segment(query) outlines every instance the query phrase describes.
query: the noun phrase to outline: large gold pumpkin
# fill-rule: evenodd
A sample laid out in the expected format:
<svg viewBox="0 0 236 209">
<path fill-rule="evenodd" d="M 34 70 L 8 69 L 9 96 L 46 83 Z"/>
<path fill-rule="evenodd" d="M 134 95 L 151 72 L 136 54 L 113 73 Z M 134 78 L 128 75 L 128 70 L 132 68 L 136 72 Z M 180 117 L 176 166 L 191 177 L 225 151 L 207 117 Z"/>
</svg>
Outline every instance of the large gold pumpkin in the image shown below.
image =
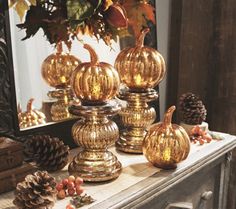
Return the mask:
<svg viewBox="0 0 236 209">
<path fill-rule="evenodd" d="M 43 62 L 42 64 L 41 71 L 42 76 L 47 83 L 49 85 L 56 88 L 64 88 L 69 86 L 72 73 L 80 62 L 81 61 L 74 56 L 68 53 L 64 53 L 62 50 L 62 45 L 60 42 L 57 46 L 57 52 L 48 56 Z"/>
<path fill-rule="evenodd" d="M 81 63 L 72 74 L 71 85 L 76 95 L 81 101 L 82 103 L 95 104 L 99 104 L 103 103 L 112 98 L 116 95 L 119 87 L 120 81 L 118 73 L 112 65 L 103 62 L 99 62 L 97 54 L 91 46 L 85 43 L 84 48 L 88 50 L 91 58 L 91 62 Z"/>
<path fill-rule="evenodd" d="M 190 151 L 190 140 L 188 135 L 186 131 L 180 126 L 176 124 L 171 124 L 172 115 L 175 109 L 175 106 L 171 106 L 167 111 L 164 118 L 164 122 L 157 123 L 152 125 L 148 131 L 144 139 L 143 144 L 143 152 L 148 161 L 150 161 L 153 165 L 161 168 L 168 169 L 175 168 L 177 163 L 187 158 Z"/>
<path fill-rule="evenodd" d="M 121 51 L 116 59 L 115 63 L 115 67 L 118 71 L 122 82 L 126 84 L 130 89 L 141 90 L 155 87 L 162 80 L 164 76 L 166 71 L 164 58 L 162 56 L 158 51 L 152 48 L 143 45 L 145 35 L 149 32 L 149 28 L 145 28 L 141 33 L 136 42 L 136 47 L 130 47 L 126 48 Z"/>
</svg>

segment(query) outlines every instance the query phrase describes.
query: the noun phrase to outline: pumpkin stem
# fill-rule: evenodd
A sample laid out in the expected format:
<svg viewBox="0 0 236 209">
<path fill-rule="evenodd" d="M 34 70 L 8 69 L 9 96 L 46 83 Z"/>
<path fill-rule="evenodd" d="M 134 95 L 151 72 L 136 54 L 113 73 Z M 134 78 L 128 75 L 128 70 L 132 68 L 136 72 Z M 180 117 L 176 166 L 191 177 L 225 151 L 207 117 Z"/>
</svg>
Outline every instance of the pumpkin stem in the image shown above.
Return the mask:
<svg viewBox="0 0 236 209">
<path fill-rule="evenodd" d="M 34 100 L 34 98 L 32 98 L 28 101 L 27 106 L 27 112 L 31 112 L 33 108 L 32 109 L 32 104 Z"/>
<path fill-rule="evenodd" d="M 90 45 L 86 44 L 84 44 L 84 48 L 88 50 L 90 54 L 91 64 L 94 65 L 98 64 L 99 62 L 98 56 L 95 51 Z"/>
<path fill-rule="evenodd" d="M 57 54 L 61 54 L 63 50 L 62 46 L 62 42 L 61 41 L 57 43 L 56 48 L 56 52 Z"/>
<path fill-rule="evenodd" d="M 175 112 L 176 107 L 175 106 L 171 106 L 166 112 L 164 116 L 164 123 L 163 121 L 164 125 L 168 126 L 171 125 L 172 117 L 174 110 Z"/>
<path fill-rule="evenodd" d="M 136 46 L 141 47 L 144 45 L 144 39 L 146 35 L 150 30 L 149 28 L 146 28 L 142 30 L 140 34 L 137 38 L 136 42 Z"/>
</svg>

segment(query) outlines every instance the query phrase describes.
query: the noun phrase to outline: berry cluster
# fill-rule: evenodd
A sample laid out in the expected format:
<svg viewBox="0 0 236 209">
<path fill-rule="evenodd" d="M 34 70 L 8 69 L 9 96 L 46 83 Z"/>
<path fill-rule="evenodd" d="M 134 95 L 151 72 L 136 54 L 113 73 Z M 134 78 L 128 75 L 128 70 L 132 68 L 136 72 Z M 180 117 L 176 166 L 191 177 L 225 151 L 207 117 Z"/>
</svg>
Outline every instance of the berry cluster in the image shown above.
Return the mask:
<svg viewBox="0 0 236 209">
<path fill-rule="evenodd" d="M 190 140 L 193 141 L 194 144 L 198 142 L 199 142 L 200 145 L 203 145 L 205 143 L 210 143 L 212 141 L 212 137 L 205 131 L 204 131 L 198 126 L 194 126 L 191 131 L 190 134 Z"/>
<path fill-rule="evenodd" d="M 83 183 L 83 179 L 79 177 L 76 178 L 72 175 L 67 178 L 63 179 L 60 183 L 57 184 L 56 188 L 58 192 L 57 195 L 58 199 L 63 199 L 67 196 L 74 196 L 75 194 L 80 195 L 84 192 L 84 188 L 81 186 Z"/>
</svg>

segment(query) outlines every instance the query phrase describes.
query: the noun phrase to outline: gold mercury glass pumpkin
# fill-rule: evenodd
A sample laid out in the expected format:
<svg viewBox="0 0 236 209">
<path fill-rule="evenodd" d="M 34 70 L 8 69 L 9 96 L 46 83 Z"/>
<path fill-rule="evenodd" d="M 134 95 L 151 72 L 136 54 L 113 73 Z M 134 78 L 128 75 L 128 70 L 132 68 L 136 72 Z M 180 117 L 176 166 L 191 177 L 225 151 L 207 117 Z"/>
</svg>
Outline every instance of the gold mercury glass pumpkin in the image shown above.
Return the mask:
<svg viewBox="0 0 236 209">
<path fill-rule="evenodd" d="M 42 76 L 47 83 L 51 86 L 57 88 L 64 88 L 69 86 L 70 82 L 71 75 L 72 73 L 79 63 L 81 63 L 79 59 L 78 59 L 74 56 L 68 53 L 64 53 L 62 50 L 62 44 L 61 42 L 57 44 L 57 52 L 48 56 L 43 62 L 42 65 L 41 70 Z"/>
<path fill-rule="evenodd" d="M 144 37 L 149 31 L 148 27 L 142 31 L 140 35 L 137 39 L 135 47 L 130 47 L 126 48 L 121 51 L 116 59 L 115 63 L 115 67 L 118 71 L 122 82 L 126 84 L 130 89 L 138 91 L 146 89 L 155 87 L 162 80 L 164 76 L 166 71 L 164 58 L 162 56 L 158 51 L 152 48 L 143 45 L 144 43 Z"/>
<path fill-rule="evenodd" d="M 91 104 L 102 104 L 108 100 L 113 98 L 116 94 L 118 90 L 120 82 L 118 73 L 115 68 L 111 65 L 103 62 L 99 62 L 97 54 L 91 46 L 85 43 L 84 48 L 88 50 L 91 58 L 91 62 L 81 63 L 72 74 L 71 85 L 73 89 L 76 96 L 80 99 L 82 103 Z"/>
<path fill-rule="evenodd" d="M 186 131 L 180 126 L 176 124 L 171 124 L 172 115 L 175 109 L 175 106 L 171 106 L 165 114 L 164 118 L 164 122 L 160 122 L 151 126 L 146 135 L 143 142 L 143 152 L 148 161 L 152 163 L 154 166 L 159 167 L 165 169 L 169 169 L 176 168 L 176 164 L 181 161 L 187 158 L 190 151 L 190 140 L 188 135 Z"/>
<path fill-rule="evenodd" d="M 41 111 L 34 109 L 32 104 L 34 100 L 32 97 L 28 102 L 27 104 L 27 108 L 26 112 L 22 112 L 21 108 L 19 106 L 18 109 L 18 113 L 19 127 L 21 128 L 25 128 L 41 124 L 45 124 L 46 123 L 45 119 L 46 119 L 45 115 Z"/>
</svg>

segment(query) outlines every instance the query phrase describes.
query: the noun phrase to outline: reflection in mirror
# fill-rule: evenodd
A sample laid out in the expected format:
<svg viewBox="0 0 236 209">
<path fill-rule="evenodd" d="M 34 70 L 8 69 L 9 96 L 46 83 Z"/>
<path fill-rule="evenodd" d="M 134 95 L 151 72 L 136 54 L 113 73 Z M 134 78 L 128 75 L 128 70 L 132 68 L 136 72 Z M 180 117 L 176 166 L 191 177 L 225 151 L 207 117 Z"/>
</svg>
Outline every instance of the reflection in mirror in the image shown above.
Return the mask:
<svg viewBox="0 0 236 209">
<path fill-rule="evenodd" d="M 27 130 L 35 127 L 42 126 L 73 118 L 68 109 L 71 100 L 75 100 L 70 86 L 70 74 L 80 62 L 85 62 L 89 61 L 89 54 L 83 47 L 84 43 L 91 45 L 98 54 L 101 61 L 114 65 L 115 60 L 120 51 L 120 45 L 122 49 L 127 46 L 127 39 L 129 45 L 134 43 L 134 34 L 124 41 L 120 40 L 113 41 L 115 35 L 120 32 L 120 28 L 129 25 L 129 31 L 121 32 L 122 36 L 126 36 L 131 30 L 136 36 L 143 27 L 153 27 L 154 29 L 147 38 L 151 46 L 156 47 L 156 31 L 154 25 L 155 19 L 154 8 L 147 3 L 154 5 L 154 1 L 139 1 L 133 0 L 129 3 L 121 0 L 119 2 L 127 12 L 120 8 L 116 1 L 105 0 L 103 1 L 98 1 L 97 6 L 101 7 L 100 13 L 96 13 L 99 7 L 94 7 L 94 13 L 88 17 L 90 26 L 83 29 L 90 30 L 88 35 L 82 35 L 78 38 L 74 38 L 72 42 L 67 42 L 55 41 L 50 44 L 49 35 L 45 32 L 45 28 L 41 27 L 36 30 L 27 26 L 29 23 L 33 26 L 32 22 L 28 22 L 27 18 L 33 17 L 36 23 L 42 21 L 41 14 L 38 16 L 29 12 L 32 8 L 38 8 L 37 2 L 36 6 L 32 5 L 26 11 L 26 16 L 19 18 L 19 11 L 11 9 L 9 9 L 12 52 L 14 71 L 16 98 L 18 106 L 18 117 L 20 130 Z M 73 9 L 79 6 L 73 1 L 63 1 L 67 3 L 66 7 L 62 6 L 60 11 L 62 14 L 67 13 L 67 17 L 74 17 L 74 12 L 80 11 Z M 100 35 L 105 31 L 100 30 L 104 25 L 101 24 L 102 18 L 106 18 L 105 24 L 112 25 L 113 29 L 106 31 L 104 36 Z M 46 9 L 53 13 L 56 7 Z M 78 24 L 78 19 L 74 22 L 72 21 L 68 24 Z M 88 1 L 91 7 L 96 1 Z M 17 24 L 21 24 L 21 28 L 27 30 L 20 30 Z M 45 1 L 49 6 L 53 1 Z M 10 0 L 14 7 L 16 1 Z M 80 18 L 88 13 L 78 16 L 74 18 Z M 54 35 L 59 32 L 57 27 Z M 100 37 L 99 42 L 96 36 Z M 67 11 L 62 11 L 62 9 L 67 9 Z M 81 29 L 82 33 L 86 30 Z M 96 27 L 92 24 L 98 24 Z M 137 13 L 142 10 L 143 12 Z M 26 2 L 31 3 L 31 1 Z"/>
<path fill-rule="evenodd" d="M 44 79 L 45 73 L 41 73 L 43 64 L 45 69 L 45 62 L 48 62 L 52 56 L 58 56 L 58 53 L 54 47 L 47 42 L 44 36 L 43 31 L 39 31 L 34 37 L 23 41 L 21 39 L 25 36 L 25 32 L 15 26 L 20 23 L 20 19 L 14 10 L 9 10 L 10 14 L 10 22 L 13 60 L 16 94 L 16 100 L 18 105 L 19 119 L 19 125 L 21 130 L 26 130 L 33 126 L 40 126 L 56 122 L 61 120 L 70 118 L 72 116 L 65 114 L 69 114 L 66 103 L 71 99 L 71 92 L 68 93 L 68 88 L 61 88 L 62 86 L 53 83 L 49 76 Z M 98 41 L 95 37 L 83 36 L 83 43 L 89 43 L 99 54 L 100 60 L 107 62 L 113 65 L 116 57 L 120 50 L 119 42 L 112 42 L 112 49 L 102 41 Z M 89 60 L 89 53 L 83 48 L 83 44 L 76 40 L 72 43 L 73 44 L 69 55 L 84 62 Z M 63 52 L 68 53 L 67 47 L 63 44 Z M 76 66 L 78 61 L 75 60 L 73 65 Z M 71 59 L 64 61 L 67 63 L 71 61 Z M 55 72 L 55 77 L 57 77 L 58 72 Z M 63 104 L 65 108 L 63 113 Z M 54 90 L 58 88 L 58 92 Z M 60 116 L 56 114 L 60 112 Z M 49 61 L 52 62 L 53 58 Z M 63 72 L 63 68 L 60 68 Z"/>
</svg>

